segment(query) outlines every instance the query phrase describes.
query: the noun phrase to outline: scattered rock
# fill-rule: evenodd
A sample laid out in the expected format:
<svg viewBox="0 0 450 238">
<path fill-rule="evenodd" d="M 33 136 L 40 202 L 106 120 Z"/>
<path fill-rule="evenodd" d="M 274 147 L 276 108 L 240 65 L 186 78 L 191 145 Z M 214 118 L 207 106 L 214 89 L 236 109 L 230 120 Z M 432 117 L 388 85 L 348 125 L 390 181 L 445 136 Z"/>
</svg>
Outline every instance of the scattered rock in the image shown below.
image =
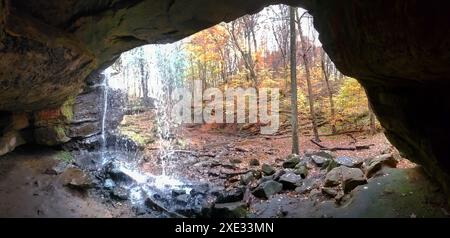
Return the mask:
<svg viewBox="0 0 450 238">
<path fill-rule="evenodd" d="M 115 182 L 111 179 L 106 179 L 104 182 L 103 187 L 107 189 L 112 189 L 116 186 Z"/>
<path fill-rule="evenodd" d="M 349 193 L 351 191 L 356 187 L 367 183 L 366 178 L 365 178 L 363 173 L 360 169 L 343 167 L 341 165 L 342 171 L 343 188 L 345 193 Z"/>
<path fill-rule="evenodd" d="M 44 172 L 44 174 L 53 175 L 58 175 L 62 173 L 67 169 L 69 165 L 65 162 L 64 161 L 60 162 L 51 168 L 46 169 Z"/>
<path fill-rule="evenodd" d="M 328 173 L 325 179 L 324 186 L 325 187 L 334 187 L 340 184 L 342 184 L 345 193 L 348 193 L 356 187 L 358 186 L 366 183 L 366 180 L 363 173 L 360 169 L 354 168 L 349 168 L 345 166 L 342 166 L 335 168 Z"/>
<path fill-rule="evenodd" d="M 276 170 L 271 166 L 267 164 L 263 164 L 261 168 L 264 175 L 269 176 L 275 174 Z"/>
<path fill-rule="evenodd" d="M 294 171 L 294 173 L 300 176 L 301 176 L 302 179 L 304 179 L 308 176 L 308 172 L 309 172 L 307 167 L 304 165 L 299 166 L 297 165 Z"/>
<path fill-rule="evenodd" d="M 330 160 L 328 159 L 327 158 L 315 155 L 312 155 L 311 158 L 312 160 L 317 166 L 322 167 L 327 160 Z"/>
<path fill-rule="evenodd" d="M 294 174 L 296 173 L 288 172 L 280 177 L 279 181 L 283 186 L 283 188 L 288 190 L 290 189 L 294 189 L 299 186 L 301 186 L 301 180 L 302 180 L 301 176 Z"/>
<path fill-rule="evenodd" d="M 250 184 L 251 182 L 255 180 L 255 177 L 253 172 L 249 172 L 243 175 L 241 175 L 241 184 L 246 185 Z"/>
<path fill-rule="evenodd" d="M 273 176 L 273 180 L 278 181 L 280 177 L 286 173 L 286 171 L 284 170 L 280 170 L 278 171 L 274 174 L 273 174 L 272 178 Z"/>
<path fill-rule="evenodd" d="M 61 174 L 61 179 L 62 177 L 63 184 L 71 188 L 81 190 L 85 190 L 94 187 L 94 183 L 92 177 L 91 179 L 90 175 L 78 168 L 68 168 L 66 171 Z"/>
<path fill-rule="evenodd" d="M 327 187 L 323 187 L 321 191 L 322 191 L 322 193 L 330 197 L 335 198 L 338 194 L 338 190 L 334 188 Z"/>
<path fill-rule="evenodd" d="M 305 179 L 302 181 L 302 185 L 296 188 L 295 191 L 300 194 L 304 194 L 311 191 L 312 190 L 319 187 L 319 181 L 316 179 Z"/>
<path fill-rule="evenodd" d="M 329 151 L 311 151 L 309 150 L 304 152 L 305 156 L 308 157 L 316 156 L 331 160 L 332 158 L 333 160 L 336 156 L 333 152 Z"/>
<path fill-rule="evenodd" d="M 12 151 L 17 147 L 26 143 L 26 142 L 22 135 L 19 131 L 13 130 L 7 132 L 3 132 L 0 136 L 0 156 L 4 155 Z"/>
<path fill-rule="evenodd" d="M 115 199 L 116 200 L 120 200 L 125 201 L 123 200 L 128 200 L 129 196 L 129 195 L 128 191 L 124 188 L 122 187 L 118 187 L 116 186 L 111 192 L 110 194 L 111 198 Z"/>
<path fill-rule="evenodd" d="M 376 157 L 368 162 L 366 168 L 366 178 L 370 178 L 379 171 L 385 166 L 389 167 L 394 168 L 397 166 L 398 161 L 390 154 L 384 154 L 386 155 L 381 155 Z"/>
<path fill-rule="evenodd" d="M 175 197 L 180 196 L 178 195 L 186 194 L 186 191 L 181 189 L 175 189 L 173 190 L 172 191 L 172 196 Z"/>
<path fill-rule="evenodd" d="M 164 206 L 162 202 L 157 200 L 156 197 L 152 198 L 148 197 L 145 201 L 145 205 L 149 208 L 156 211 L 165 211 L 165 210 Z"/>
<path fill-rule="evenodd" d="M 196 185 L 191 189 L 190 194 L 191 196 L 195 196 L 200 194 L 203 195 L 207 194 L 209 189 L 209 185 L 207 184 L 200 184 Z"/>
<path fill-rule="evenodd" d="M 182 195 L 178 195 L 175 200 L 176 200 L 176 203 L 182 205 L 187 205 L 191 196 L 187 194 L 180 194 Z"/>
<path fill-rule="evenodd" d="M 116 165 L 112 162 L 109 162 L 105 167 L 106 174 L 115 182 L 123 183 L 128 184 L 135 183 L 135 180 L 118 166 Z"/>
<path fill-rule="evenodd" d="M 335 160 L 331 159 L 326 161 L 325 162 L 322 167 L 322 169 L 326 169 L 327 171 L 328 172 L 329 172 L 335 168 L 339 166 L 337 162 Z"/>
<path fill-rule="evenodd" d="M 260 184 L 252 193 L 253 195 L 259 198 L 263 198 L 267 199 L 271 197 L 273 195 L 278 193 L 282 190 L 283 186 L 282 184 L 272 180 Z"/>
<path fill-rule="evenodd" d="M 223 191 L 218 194 L 216 201 L 216 203 L 231 203 L 241 201 L 243 200 L 245 190 L 241 187 L 237 187 L 227 191 Z"/>
<path fill-rule="evenodd" d="M 241 202 L 235 202 L 233 203 L 229 203 L 215 204 L 215 205 L 212 209 L 211 213 L 211 217 L 216 218 L 245 218 L 247 214 L 247 206 L 245 203 Z"/>
<path fill-rule="evenodd" d="M 325 187 L 332 187 L 336 186 L 340 184 L 342 179 L 342 174 L 341 167 L 338 167 L 331 170 L 331 171 L 327 173 L 324 184 Z"/>
<path fill-rule="evenodd" d="M 249 165 L 252 166 L 259 166 L 260 164 L 259 160 L 257 159 L 252 159 L 249 161 Z"/>
<path fill-rule="evenodd" d="M 340 166 L 340 165 L 352 168 L 356 168 L 361 167 L 363 161 L 361 160 L 356 159 L 349 157 L 339 157 L 335 159 L 336 163 Z"/>
<path fill-rule="evenodd" d="M 263 176 L 259 182 L 260 184 L 268 181 L 272 181 L 273 179 L 273 177 L 271 176 Z"/>
<path fill-rule="evenodd" d="M 295 167 L 299 162 L 300 164 L 300 158 L 299 156 L 295 154 L 290 154 L 292 155 L 289 155 L 283 164 L 283 168 L 295 168 Z"/>
</svg>

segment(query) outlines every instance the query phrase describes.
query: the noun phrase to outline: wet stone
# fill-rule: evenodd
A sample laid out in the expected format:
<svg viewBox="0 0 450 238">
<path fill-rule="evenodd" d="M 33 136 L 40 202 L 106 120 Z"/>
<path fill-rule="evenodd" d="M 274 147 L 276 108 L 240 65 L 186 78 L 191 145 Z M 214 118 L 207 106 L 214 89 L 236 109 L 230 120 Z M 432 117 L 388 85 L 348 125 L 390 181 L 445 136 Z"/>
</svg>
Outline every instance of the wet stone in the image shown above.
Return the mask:
<svg viewBox="0 0 450 238">
<path fill-rule="evenodd" d="M 241 202 L 233 202 L 235 203 L 230 203 L 216 204 L 213 208 L 211 212 L 211 217 L 214 218 L 245 218 L 247 213 L 247 206 L 245 203 Z"/>
<path fill-rule="evenodd" d="M 329 160 L 328 158 L 323 157 L 315 155 L 312 155 L 311 158 L 312 160 L 317 166 L 322 167 L 325 163 L 325 162 Z"/>
<path fill-rule="evenodd" d="M 359 167 L 362 165 L 362 160 L 354 159 L 356 158 L 346 157 L 339 157 L 335 159 L 336 163 L 339 165 L 345 166 L 350 168 L 354 168 Z"/>
<path fill-rule="evenodd" d="M 228 191 L 223 191 L 218 194 L 216 201 L 216 203 L 229 203 L 241 201 L 243 200 L 245 190 L 243 188 L 237 187 L 239 188 L 234 188 Z"/>
<path fill-rule="evenodd" d="M 282 191 L 283 186 L 282 184 L 272 180 L 260 184 L 256 189 L 252 191 L 252 194 L 257 197 L 267 199 L 276 194 Z"/>
<path fill-rule="evenodd" d="M 271 166 L 267 164 L 263 164 L 261 168 L 264 175 L 269 176 L 275 174 L 276 170 Z"/>
<path fill-rule="evenodd" d="M 106 189 L 112 189 L 116 186 L 115 182 L 111 179 L 106 179 L 103 184 L 103 187 Z"/>
<path fill-rule="evenodd" d="M 186 191 L 181 189 L 176 189 L 172 190 L 172 196 L 176 197 L 183 194 L 186 194 Z"/>
<path fill-rule="evenodd" d="M 301 186 L 302 179 L 301 176 L 294 174 L 296 173 L 288 172 L 280 177 L 279 181 L 283 186 L 283 188 L 288 190 L 293 189 L 294 189 L 299 186 Z"/>
<path fill-rule="evenodd" d="M 112 198 L 116 200 L 120 200 L 125 201 L 123 200 L 128 200 L 129 196 L 127 189 L 120 187 L 116 187 L 110 192 L 111 198 Z"/>
<path fill-rule="evenodd" d="M 180 194 L 182 195 L 178 195 L 175 200 L 176 200 L 176 203 L 182 205 L 187 205 L 191 197 L 190 195 L 186 194 Z"/>
<path fill-rule="evenodd" d="M 283 164 L 283 168 L 295 168 L 295 167 L 299 162 L 300 164 L 300 158 L 299 156 L 295 154 L 292 154 L 288 156 L 286 160 L 285 160 Z"/>
</svg>

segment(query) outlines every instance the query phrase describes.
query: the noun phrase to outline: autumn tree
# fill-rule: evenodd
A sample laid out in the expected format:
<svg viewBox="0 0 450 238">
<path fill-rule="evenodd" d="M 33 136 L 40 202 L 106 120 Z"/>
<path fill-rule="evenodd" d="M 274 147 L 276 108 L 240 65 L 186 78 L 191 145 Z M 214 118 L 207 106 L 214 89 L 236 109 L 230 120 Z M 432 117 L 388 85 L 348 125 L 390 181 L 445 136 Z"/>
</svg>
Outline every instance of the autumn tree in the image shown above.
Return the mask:
<svg viewBox="0 0 450 238">
<path fill-rule="evenodd" d="M 330 59 L 328 57 L 323 49 L 322 48 L 321 61 L 321 67 L 323 74 L 324 79 L 326 86 L 326 90 L 327 90 L 330 107 L 331 125 L 332 134 L 334 134 L 337 132 L 335 122 L 335 108 L 333 98 L 333 92 L 330 83 L 331 69 L 332 71 L 331 63 Z"/>
<path fill-rule="evenodd" d="M 306 12 L 300 16 L 296 11 L 296 21 L 300 38 L 301 44 L 300 44 L 302 60 L 303 60 L 305 71 L 305 76 L 307 84 L 310 113 L 311 118 L 313 127 L 314 140 L 318 142 L 320 141 L 319 135 L 314 104 L 314 96 L 311 82 L 310 63 L 310 59 L 308 58 L 308 54 L 310 50 L 310 47 L 304 34 L 302 27 L 302 23 L 301 21 L 304 16 L 308 13 Z"/>
<path fill-rule="evenodd" d="M 291 110 L 292 138 L 292 153 L 299 154 L 299 148 L 298 127 L 298 123 L 297 90 L 297 81 L 296 70 L 297 62 L 296 55 L 297 49 L 295 20 L 296 10 L 293 6 L 289 8 L 290 22 L 290 54 L 291 88 Z"/>
</svg>

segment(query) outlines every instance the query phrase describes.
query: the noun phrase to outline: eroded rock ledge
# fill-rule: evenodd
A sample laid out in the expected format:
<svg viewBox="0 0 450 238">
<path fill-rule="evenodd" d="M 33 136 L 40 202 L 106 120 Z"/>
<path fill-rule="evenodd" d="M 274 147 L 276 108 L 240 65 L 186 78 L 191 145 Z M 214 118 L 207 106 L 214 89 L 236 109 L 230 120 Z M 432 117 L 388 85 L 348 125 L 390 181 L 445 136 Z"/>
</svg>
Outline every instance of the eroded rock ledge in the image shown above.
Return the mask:
<svg viewBox="0 0 450 238">
<path fill-rule="evenodd" d="M 358 79 L 367 90 L 371 104 L 392 142 L 412 160 L 422 164 L 434 178 L 438 179 L 449 192 L 450 153 L 447 147 L 450 130 L 450 102 L 448 93 L 450 70 L 450 29 L 447 25 L 450 19 L 448 2 L 435 0 L 380 0 L 366 1 L 350 0 L 340 1 L 318 0 L 259 0 L 249 1 L 227 0 L 132 0 L 81 1 L 37 0 L 0 0 L 0 115 L 34 114 L 38 111 L 58 107 L 82 91 L 86 78 L 93 70 L 105 67 L 121 52 L 143 44 L 172 42 L 220 22 L 232 20 L 247 13 L 252 13 L 269 4 L 284 3 L 304 6 L 311 11 L 325 49 L 341 71 Z M 23 129 L 14 129 L 12 133 L 10 125 L 2 126 L 2 139 L 20 141 L 16 132 L 25 133 Z"/>
</svg>

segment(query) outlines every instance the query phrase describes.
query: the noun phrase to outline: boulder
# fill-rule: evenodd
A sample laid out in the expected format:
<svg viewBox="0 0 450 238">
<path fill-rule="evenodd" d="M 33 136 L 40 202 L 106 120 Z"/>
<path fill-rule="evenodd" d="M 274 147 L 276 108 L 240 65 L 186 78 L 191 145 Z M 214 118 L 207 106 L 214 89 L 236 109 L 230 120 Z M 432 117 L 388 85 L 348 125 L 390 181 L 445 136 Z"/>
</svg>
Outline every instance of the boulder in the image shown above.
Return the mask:
<svg viewBox="0 0 450 238">
<path fill-rule="evenodd" d="M 325 171 L 329 172 L 333 169 L 339 166 L 337 162 L 333 159 L 332 159 L 325 161 L 325 162 L 322 167 L 322 169 L 327 170 Z"/>
<path fill-rule="evenodd" d="M 243 200 L 245 189 L 242 187 L 235 187 L 237 188 L 232 188 L 231 190 L 219 192 L 216 201 L 216 203 L 228 203 L 237 202 Z"/>
<path fill-rule="evenodd" d="M 305 179 L 308 175 L 309 171 L 307 167 L 308 166 L 303 165 L 299 166 L 297 165 L 295 168 L 294 173 L 300 176 L 301 176 L 302 179 Z"/>
<path fill-rule="evenodd" d="M 251 183 L 251 182 L 255 180 L 255 177 L 253 172 L 249 172 L 247 173 L 243 175 L 242 174 L 240 180 L 242 185 L 247 185 Z"/>
<path fill-rule="evenodd" d="M 106 189 L 112 189 L 116 186 L 115 182 L 111 179 L 105 179 L 104 184 L 103 182 L 103 187 Z"/>
<path fill-rule="evenodd" d="M 349 193 L 351 191 L 356 187 L 367 183 L 366 179 L 363 173 L 360 169 L 354 168 L 342 167 L 341 165 L 342 171 L 342 181 L 343 189 L 345 193 Z"/>
<path fill-rule="evenodd" d="M 4 155 L 12 151 L 17 147 L 26 143 L 26 142 L 21 133 L 20 132 L 15 130 L 12 130 L 5 133 L 4 133 L 2 137 L 0 137 L 0 156 Z"/>
<path fill-rule="evenodd" d="M 284 170 L 279 170 L 275 172 L 276 173 L 272 175 L 273 180 L 278 181 L 282 175 L 283 175 L 287 172 Z"/>
<path fill-rule="evenodd" d="M 367 163 L 366 170 L 366 178 L 370 178 L 384 167 L 384 166 L 394 168 L 397 166 L 398 161 L 390 154 L 384 154 L 386 155 L 381 155 L 374 158 Z"/>
<path fill-rule="evenodd" d="M 345 157 L 346 156 L 342 157 L 337 157 L 335 160 L 335 161 L 338 165 L 339 166 L 344 166 L 352 168 L 357 168 L 361 167 L 361 166 L 363 162 L 361 159 L 357 159 L 349 157 Z"/>
<path fill-rule="evenodd" d="M 267 181 L 263 183 L 262 183 L 255 189 L 252 192 L 253 195 L 259 198 L 262 198 L 267 199 L 276 194 L 282 191 L 283 186 L 282 184 L 272 180 L 271 181 Z"/>
<path fill-rule="evenodd" d="M 329 172 L 328 172 L 325 179 L 324 184 L 325 187 L 332 187 L 337 186 L 341 183 L 342 177 L 342 168 L 340 167 L 338 167 L 333 169 Z"/>
<path fill-rule="evenodd" d="M 326 187 L 322 187 L 322 189 L 321 190 L 323 194 L 328 196 L 334 198 L 337 196 L 339 191 L 335 188 Z"/>
<path fill-rule="evenodd" d="M 188 194 L 180 194 L 182 195 L 178 195 L 175 199 L 176 203 L 182 205 L 187 205 L 189 201 L 191 198 L 192 197 Z"/>
<path fill-rule="evenodd" d="M 65 161 L 60 161 L 55 165 L 50 168 L 46 169 L 44 172 L 44 174 L 53 175 L 58 175 L 64 172 L 69 166 L 69 164 Z"/>
<path fill-rule="evenodd" d="M 232 203 L 229 203 L 215 204 L 213 208 L 212 207 L 211 216 L 213 218 L 245 218 L 247 214 L 247 206 L 245 203 L 241 202 L 236 202 Z"/>
<path fill-rule="evenodd" d="M 193 186 L 190 192 L 191 197 L 192 196 L 201 195 L 206 195 L 210 189 L 209 184 L 203 183 L 205 184 L 197 184 Z"/>
<path fill-rule="evenodd" d="M 287 157 L 287 158 L 283 163 L 283 168 L 295 168 L 295 167 L 299 162 L 300 164 L 300 156 L 299 156 L 295 154 L 292 154 Z"/>
<path fill-rule="evenodd" d="M 363 184 L 367 182 L 362 171 L 357 168 L 349 168 L 345 166 L 341 166 L 336 168 L 335 168 L 328 173 L 325 178 L 324 187 L 334 187 L 342 184 L 342 187 L 345 193 L 348 193 L 356 187 Z"/>
<path fill-rule="evenodd" d="M 261 168 L 264 175 L 269 176 L 275 174 L 276 170 L 271 166 L 267 164 L 263 164 Z"/>
<path fill-rule="evenodd" d="M 314 163 L 315 164 L 320 167 L 322 167 L 327 160 L 330 160 L 328 159 L 327 158 L 315 155 L 312 155 L 311 158 Z"/>
<path fill-rule="evenodd" d="M 111 198 L 112 198 L 116 200 L 123 201 L 128 200 L 129 196 L 129 194 L 128 190 L 122 187 L 120 187 L 116 186 L 110 193 Z"/>
<path fill-rule="evenodd" d="M 86 190 L 91 188 L 95 186 L 93 180 L 89 174 L 85 172 L 78 168 L 72 167 L 73 168 L 69 168 L 63 172 L 60 176 L 61 176 L 62 183 L 70 188 L 76 189 L 79 190 Z"/>
<path fill-rule="evenodd" d="M 134 178 L 133 178 L 124 171 L 121 167 L 117 165 L 113 162 L 111 162 L 106 165 L 105 166 L 105 172 L 114 182 L 119 183 L 127 184 L 131 184 L 136 182 Z"/>
<path fill-rule="evenodd" d="M 186 194 L 186 190 L 180 189 L 175 189 L 173 190 L 172 191 L 172 196 L 175 197 L 180 196 L 178 195 Z"/>
<path fill-rule="evenodd" d="M 320 181 L 317 179 L 305 179 L 302 181 L 302 185 L 296 188 L 295 191 L 296 192 L 300 194 L 303 194 L 309 192 L 314 189 L 319 188 Z"/>
<path fill-rule="evenodd" d="M 333 159 L 337 156 L 332 152 L 323 150 L 325 151 L 305 151 L 305 156 L 308 157 L 316 156 L 319 157 L 326 159 Z"/>
<path fill-rule="evenodd" d="M 287 172 L 287 173 L 281 176 L 279 180 L 279 181 L 283 186 L 283 188 L 288 190 L 293 189 L 301 185 L 302 179 L 302 177 L 292 172 Z"/>
</svg>

